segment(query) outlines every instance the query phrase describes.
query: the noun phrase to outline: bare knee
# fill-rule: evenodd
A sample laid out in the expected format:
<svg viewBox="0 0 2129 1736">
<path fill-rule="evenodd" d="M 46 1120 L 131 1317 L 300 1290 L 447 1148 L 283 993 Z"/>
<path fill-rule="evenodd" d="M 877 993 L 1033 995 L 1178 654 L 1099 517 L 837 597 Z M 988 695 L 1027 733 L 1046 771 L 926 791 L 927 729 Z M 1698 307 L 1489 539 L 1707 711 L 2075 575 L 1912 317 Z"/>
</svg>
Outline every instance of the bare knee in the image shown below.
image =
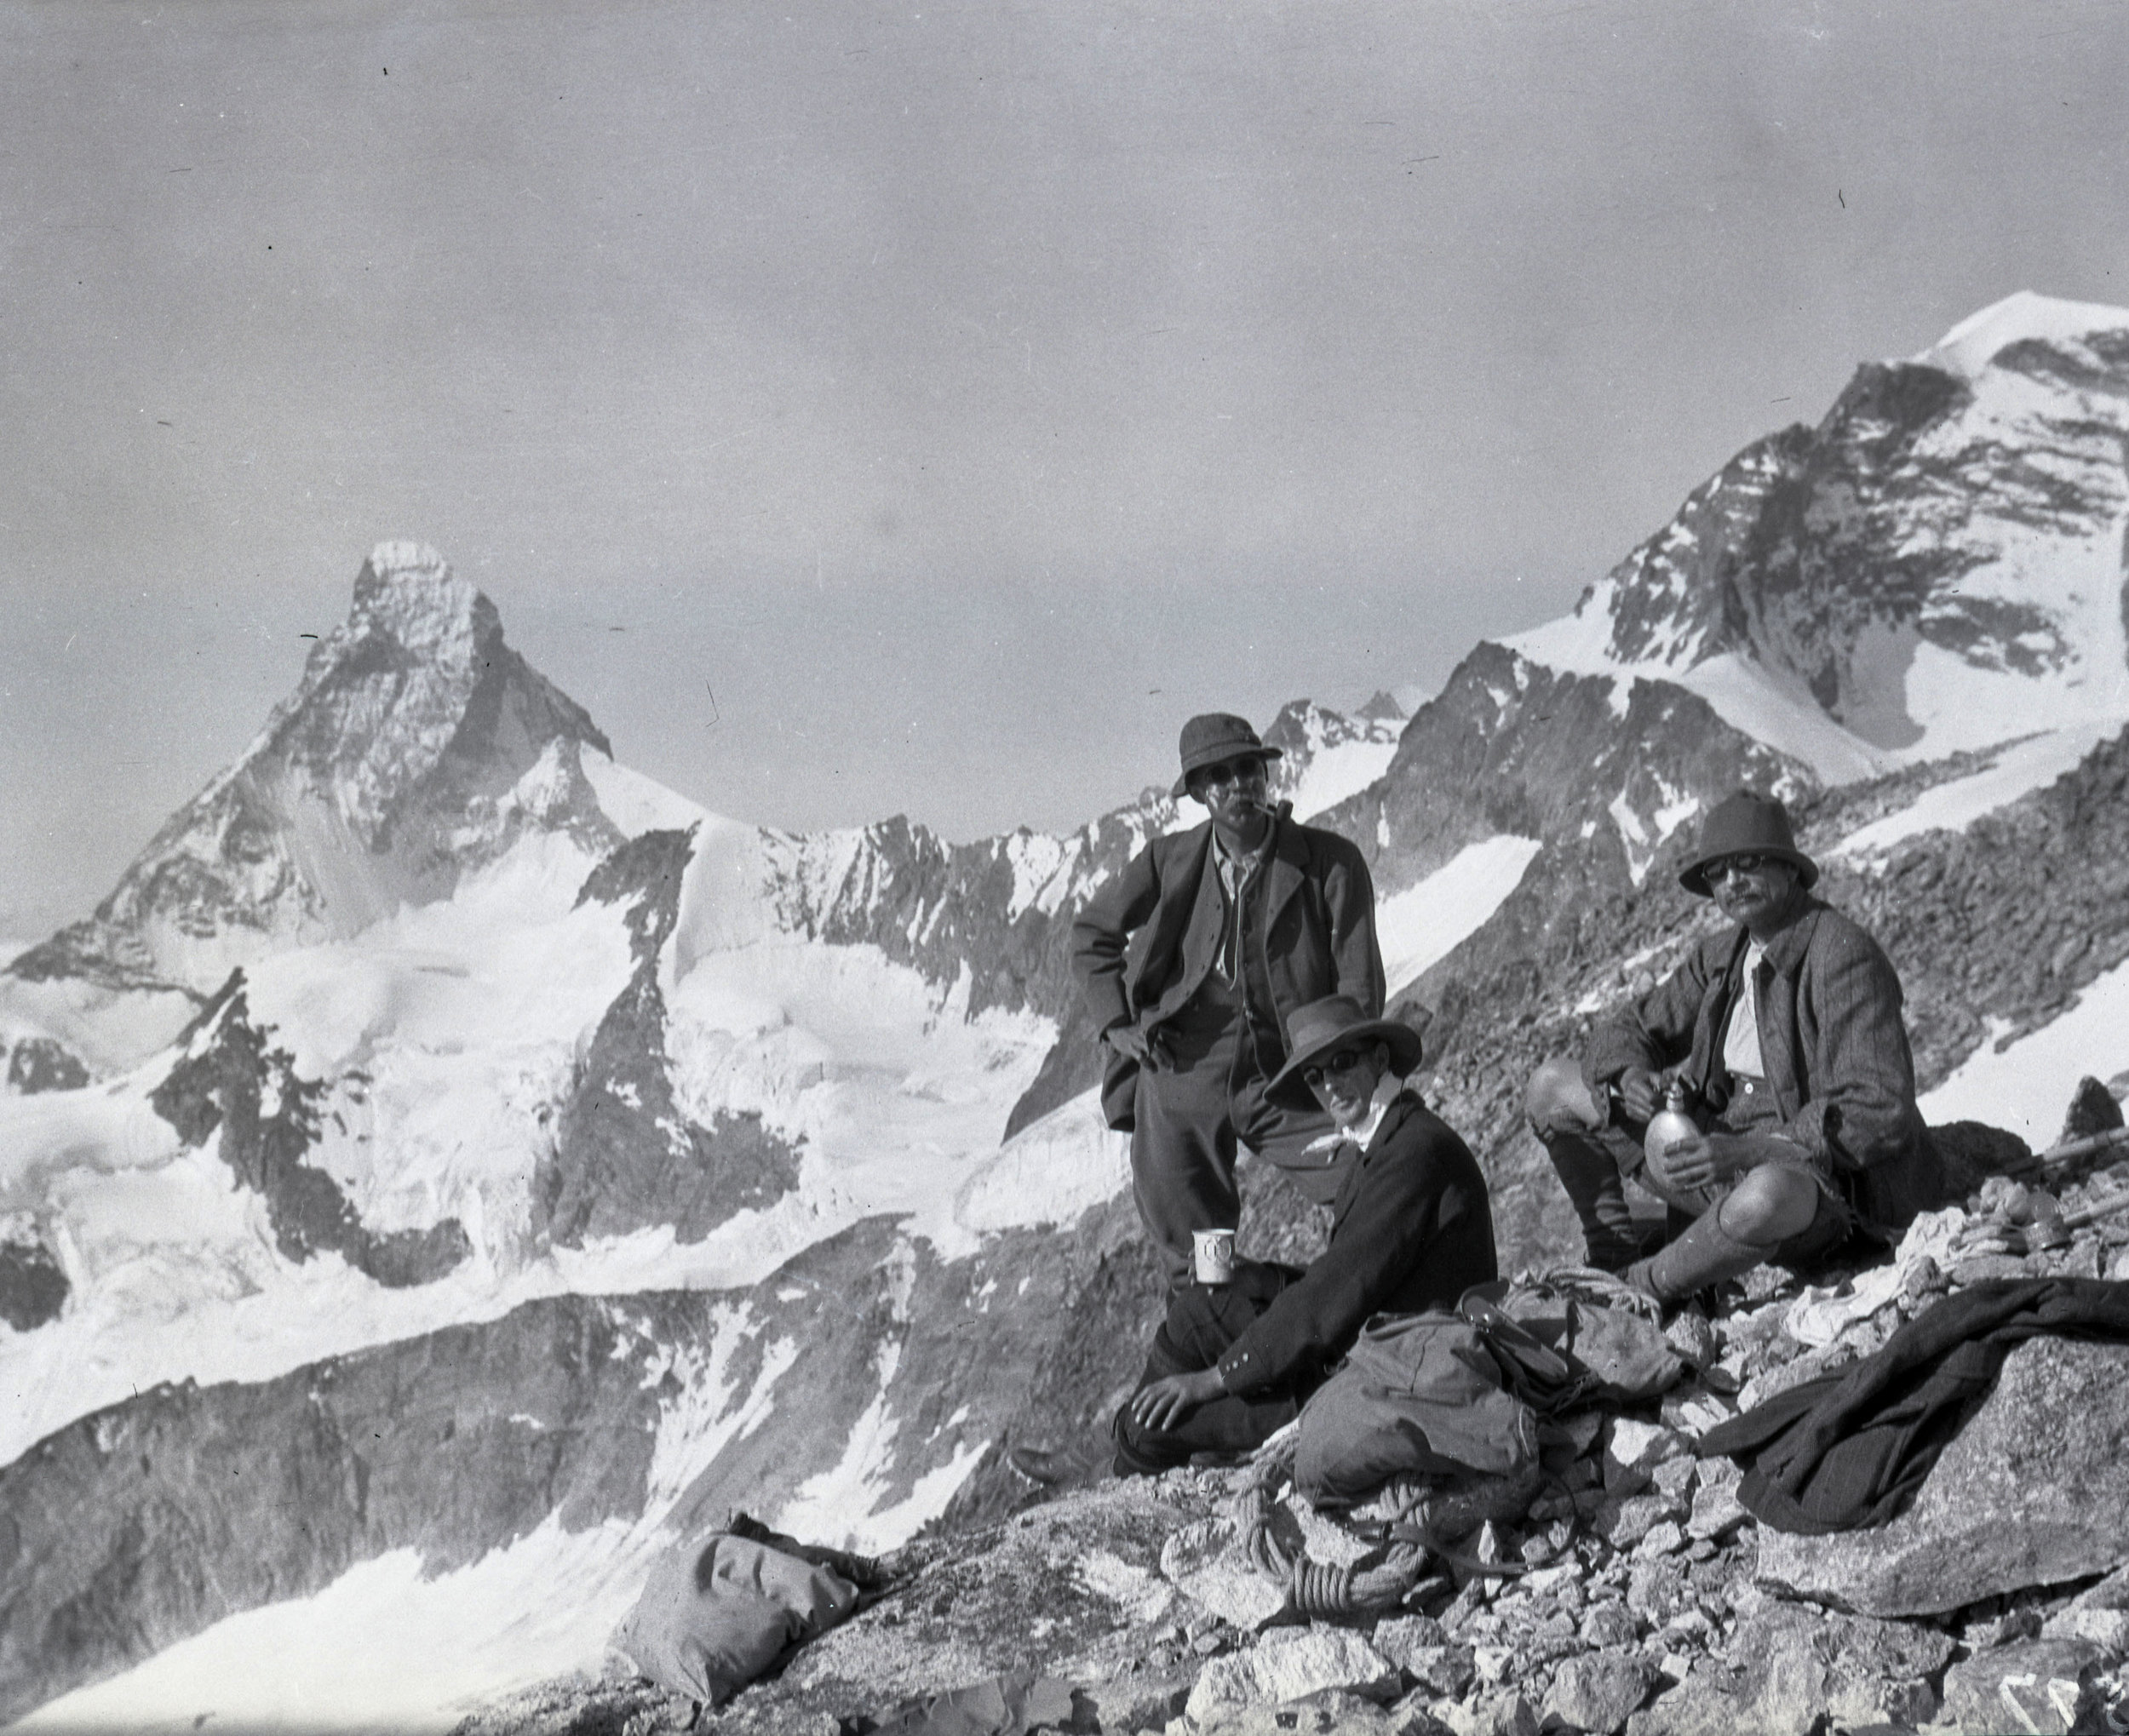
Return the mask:
<svg viewBox="0 0 2129 1736">
<path fill-rule="evenodd" d="M 1558 1132 L 1597 1132 L 1604 1126 L 1606 1119 L 1592 1097 L 1575 1057 L 1555 1055 L 1535 1069 L 1526 1088 L 1525 1109 L 1530 1126 L 1541 1140 Z"/>
<path fill-rule="evenodd" d="M 1769 1164 L 1747 1173 L 1720 1203 L 1719 1221 L 1723 1229 L 1736 1240 L 1758 1246 L 1770 1246 L 1800 1234 L 1811 1225 L 1818 1206 L 1818 1188 L 1816 1180 L 1804 1171 Z"/>
</svg>

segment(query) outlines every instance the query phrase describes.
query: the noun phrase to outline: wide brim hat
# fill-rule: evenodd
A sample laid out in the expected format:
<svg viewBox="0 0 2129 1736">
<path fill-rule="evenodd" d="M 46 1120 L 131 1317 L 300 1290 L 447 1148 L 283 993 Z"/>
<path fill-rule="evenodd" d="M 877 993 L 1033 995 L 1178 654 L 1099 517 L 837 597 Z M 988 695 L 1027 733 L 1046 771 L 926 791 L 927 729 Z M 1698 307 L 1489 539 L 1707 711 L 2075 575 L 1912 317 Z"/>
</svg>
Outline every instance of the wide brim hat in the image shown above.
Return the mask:
<svg viewBox="0 0 2129 1736">
<path fill-rule="evenodd" d="M 1796 847 L 1789 818 L 1782 804 L 1772 798 L 1742 789 L 1726 799 L 1707 814 L 1696 851 L 1679 875 L 1680 885 L 1699 897 L 1713 897 L 1706 872 L 1715 862 L 1734 855 L 1751 853 L 1786 862 L 1797 869 L 1801 887 L 1809 890 L 1819 878 L 1818 866 Z"/>
<path fill-rule="evenodd" d="M 1413 1071 L 1422 1059 L 1423 1046 L 1420 1034 L 1393 1018 L 1369 1018 L 1354 1000 L 1336 994 L 1306 1005 L 1292 1013 L 1288 1021 L 1288 1059 L 1266 1087 L 1266 1097 L 1290 1102 L 1304 1101 L 1313 1106 L 1314 1097 L 1300 1077 L 1304 1069 L 1339 1048 L 1383 1043 L 1389 1048 L 1389 1071 L 1401 1079 Z"/>
<path fill-rule="evenodd" d="M 1246 719 L 1234 714 L 1210 713 L 1193 717 L 1182 728 L 1179 743 L 1182 772 L 1173 788 L 1172 795 L 1179 799 L 1186 794 L 1190 776 L 1199 768 L 1247 755 L 1267 761 L 1284 757 L 1281 749 L 1265 745 Z"/>
</svg>

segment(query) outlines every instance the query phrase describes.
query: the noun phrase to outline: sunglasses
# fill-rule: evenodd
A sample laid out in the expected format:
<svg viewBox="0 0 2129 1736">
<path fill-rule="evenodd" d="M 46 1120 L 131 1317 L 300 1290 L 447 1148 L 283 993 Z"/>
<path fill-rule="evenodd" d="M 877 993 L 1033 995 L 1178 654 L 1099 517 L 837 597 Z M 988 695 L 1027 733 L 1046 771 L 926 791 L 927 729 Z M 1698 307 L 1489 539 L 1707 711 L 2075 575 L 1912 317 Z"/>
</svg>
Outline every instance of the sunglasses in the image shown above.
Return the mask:
<svg viewBox="0 0 2129 1736">
<path fill-rule="evenodd" d="M 1319 1086 L 1329 1076 L 1341 1077 L 1351 1072 L 1369 1057 L 1367 1051 L 1341 1051 L 1318 1064 L 1312 1064 L 1302 1069 L 1302 1079 L 1311 1087 Z"/>
<path fill-rule="evenodd" d="M 1748 874 L 1778 859 L 1770 856 L 1748 852 L 1730 856 L 1709 865 L 1704 871 L 1707 879 L 1712 882 L 1724 879 L 1733 872 Z"/>
<path fill-rule="evenodd" d="M 1266 763 L 1260 758 L 1250 756 L 1231 759 L 1200 768 L 1191 776 L 1199 787 L 1231 787 L 1266 781 L 1268 773 Z"/>
</svg>

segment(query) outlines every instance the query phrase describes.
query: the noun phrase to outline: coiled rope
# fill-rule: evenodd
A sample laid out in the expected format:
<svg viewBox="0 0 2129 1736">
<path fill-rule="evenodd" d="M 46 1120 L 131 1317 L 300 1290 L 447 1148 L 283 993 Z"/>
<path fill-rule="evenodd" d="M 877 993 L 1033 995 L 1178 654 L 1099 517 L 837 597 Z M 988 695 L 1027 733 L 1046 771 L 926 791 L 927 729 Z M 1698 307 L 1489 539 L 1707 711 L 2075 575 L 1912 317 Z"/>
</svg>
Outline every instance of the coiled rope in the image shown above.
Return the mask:
<svg viewBox="0 0 2129 1736">
<path fill-rule="evenodd" d="M 1237 1499 L 1236 1517 L 1245 1556 L 1254 1571 L 1283 1592 L 1293 1612 L 1311 1619 L 1341 1619 L 1373 1614 L 1397 1605 L 1426 1572 L 1430 1550 L 1425 1541 L 1394 1541 L 1379 1562 L 1368 1565 L 1324 1562 L 1306 1553 L 1291 1556 L 1272 1531 L 1271 1520 L 1277 1491 L 1290 1480 L 1296 1437 L 1287 1433 L 1267 1442 L 1254 1458 Z"/>
</svg>

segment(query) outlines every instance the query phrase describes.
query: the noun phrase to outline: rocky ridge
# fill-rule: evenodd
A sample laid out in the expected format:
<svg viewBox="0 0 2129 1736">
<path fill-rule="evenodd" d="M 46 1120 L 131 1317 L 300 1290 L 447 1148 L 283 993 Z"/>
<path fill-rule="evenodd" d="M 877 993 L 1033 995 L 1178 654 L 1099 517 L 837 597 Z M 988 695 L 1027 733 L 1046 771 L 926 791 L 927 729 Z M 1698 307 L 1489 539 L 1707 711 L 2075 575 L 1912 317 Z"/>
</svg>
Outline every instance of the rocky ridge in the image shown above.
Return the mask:
<svg viewBox="0 0 2129 1736">
<path fill-rule="evenodd" d="M 1834 1274 L 1811 1290 L 1770 1269 L 1755 1275 L 1726 1314 L 1679 1315 L 1670 1336 L 1699 1368 L 1659 1402 L 1620 1414 L 1570 1413 L 1546 1424 L 1543 1492 L 1466 1525 L 1396 1607 L 1333 1622 L 1304 1619 L 1241 1548 L 1261 1467 L 1191 1469 L 1079 1489 L 976 1533 L 934 1532 L 887 1556 L 887 1593 L 714 1715 L 652 1688 L 616 1655 L 602 1676 L 557 1679 L 470 1716 L 458 1736 L 580 1736 L 594 1730 L 857 1733 L 887 1725 L 911 1701 L 987 1677 L 1052 1679 L 1058 1711 L 1041 1729 L 1221 1736 L 1295 1730 L 1532 1736 L 1540 1730 L 1649 1736 L 1741 1731 L 1776 1735 L 2112 1730 L 2129 1711 L 2129 1529 L 2101 1516 L 2128 1510 L 2129 1476 L 2108 1444 L 2128 1422 L 2129 1347 L 2041 1340 L 2023 1346 L 1923 1487 L 1911 1515 L 1879 1531 L 1799 1538 L 1764 1529 L 1737 1498 L 1738 1465 L 1697 1453 L 1696 1435 L 1737 1409 L 1875 1350 L 1904 1321 L 1982 1277 L 2129 1275 L 2129 1212 L 2104 1216 L 2040 1252 L 2009 1257 L 1987 1227 L 2129 1197 L 2129 1160 L 2092 1172 L 2066 1172 L 2050 1192 L 1996 1177 L 1960 1205 L 1920 1219 L 1889 1265 Z M 1289 1492 L 1274 1521 L 1318 1560 L 1364 1565 L 1381 1556 L 1361 1519 L 1318 1514 Z M 2033 1514 L 2056 1505 L 2063 1522 L 2034 1527 Z M 1877 1588 L 1908 1587 L 1905 1607 Z"/>
</svg>

